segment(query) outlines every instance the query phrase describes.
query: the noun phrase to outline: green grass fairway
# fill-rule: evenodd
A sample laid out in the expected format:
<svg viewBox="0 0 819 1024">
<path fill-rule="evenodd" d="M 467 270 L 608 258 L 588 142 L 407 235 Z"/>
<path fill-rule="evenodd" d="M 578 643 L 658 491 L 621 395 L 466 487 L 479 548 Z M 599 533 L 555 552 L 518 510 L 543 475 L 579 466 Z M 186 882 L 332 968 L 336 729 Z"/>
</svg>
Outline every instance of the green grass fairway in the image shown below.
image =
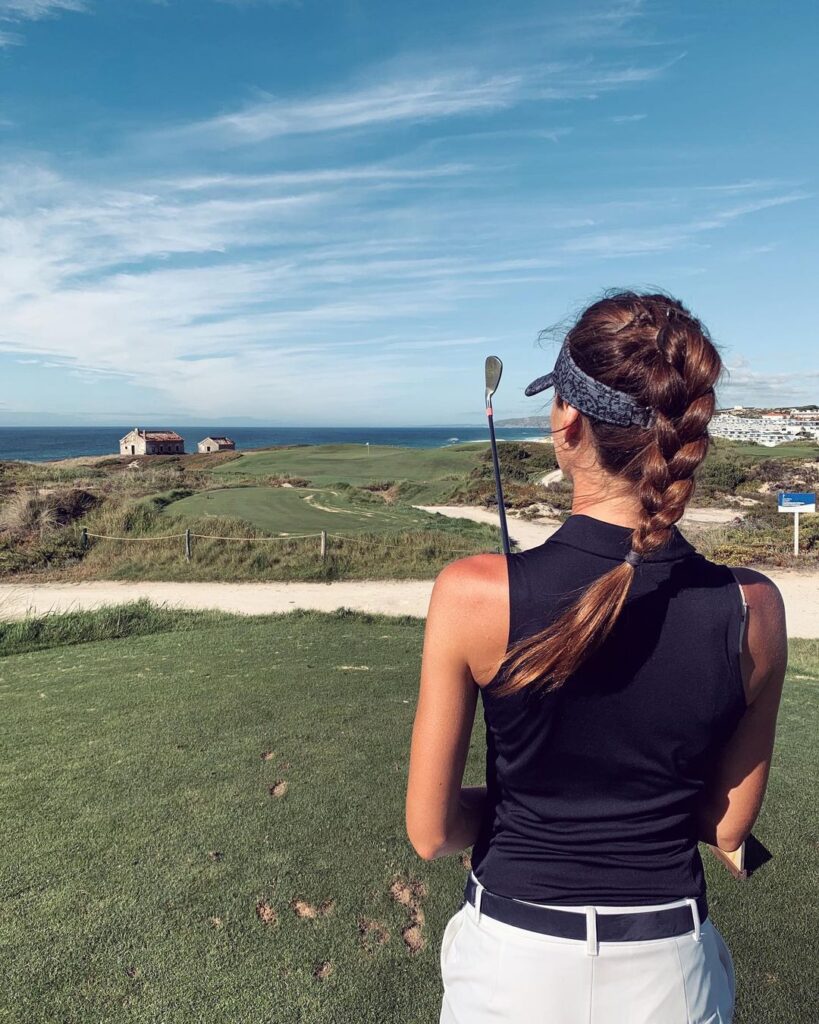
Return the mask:
<svg viewBox="0 0 819 1024">
<path fill-rule="evenodd" d="M 100 632 L 78 615 L 70 629 L 53 624 L 0 626 L 6 651 L 30 644 L 63 644 L 0 659 L 2 722 L 0 796 L 4 833 L 0 878 L 0 1019 L 5 1024 L 264 1024 L 434 1024 L 440 1007 L 439 944 L 445 920 L 459 906 L 465 873 L 456 856 L 427 864 L 415 855 L 404 833 L 404 794 L 423 634 L 421 620 L 308 613 L 258 620 L 170 615 L 152 622 L 167 632 L 67 645 L 66 640 Z M 706 858 L 713 916 L 733 951 L 740 989 L 736 1024 L 814 1024 L 811 978 L 815 971 L 815 790 L 819 642 L 793 641 L 770 789 L 756 833 L 774 857 L 747 882 L 738 884 L 712 858 Z M 408 910 L 389 896 L 395 878 L 425 883 L 423 948 L 413 956 L 401 941 Z M 482 783 L 483 729 L 479 713 L 465 783 Z M 295 899 L 326 910 L 311 920 L 295 913 Z M 280 782 L 288 783 L 283 796 L 269 792 Z"/>
<path fill-rule="evenodd" d="M 322 489 L 267 487 L 230 487 L 222 489 L 203 491 L 172 503 L 166 507 L 167 514 L 196 518 L 209 516 L 242 519 L 267 532 L 296 534 L 313 533 L 323 530 L 333 533 L 388 532 L 427 527 L 432 520 L 431 515 L 407 506 L 388 507 L 380 500 L 369 505 L 351 502 L 344 492 Z"/>
<path fill-rule="evenodd" d="M 712 440 L 712 446 L 715 451 L 723 452 L 727 454 L 732 453 L 759 461 L 767 459 L 790 459 L 813 460 L 819 458 L 819 444 L 813 441 L 807 440 L 784 442 L 770 447 L 759 444 L 748 443 L 715 436 Z"/>
<path fill-rule="evenodd" d="M 318 487 L 343 480 L 355 485 L 384 480 L 402 480 L 422 482 L 445 480 L 454 483 L 462 480 L 478 462 L 486 445 L 478 443 L 463 444 L 434 449 L 418 449 L 406 447 L 370 445 L 369 450 L 362 444 L 331 444 L 275 449 L 245 454 L 239 458 L 214 468 L 214 475 L 229 478 L 239 475 L 268 476 L 283 474 L 305 477 Z"/>
</svg>

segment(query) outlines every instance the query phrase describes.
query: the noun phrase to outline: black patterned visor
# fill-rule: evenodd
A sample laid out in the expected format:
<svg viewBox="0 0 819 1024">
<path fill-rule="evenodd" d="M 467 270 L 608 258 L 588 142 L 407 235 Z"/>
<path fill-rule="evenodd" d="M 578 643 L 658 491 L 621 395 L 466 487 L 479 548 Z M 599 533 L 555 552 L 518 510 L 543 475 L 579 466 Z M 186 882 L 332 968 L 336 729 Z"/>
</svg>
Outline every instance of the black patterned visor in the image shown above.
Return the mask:
<svg viewBox="0 0 819 1024">
<path fill-rule="evenodd" d="M 586 373 L 574 362 L 569 351 L 568 343 L 564 342 L 558 355 L 553 371 L 536 379 L 525 388 L 525 395 L 531 396 L 553 386 L 563 400 L 588 416 L 614 425 L 650 427 L 653 423 L 654 415 L 652 409 L 638 404 L 632 397 L 597 380 Z"/>
</svg>

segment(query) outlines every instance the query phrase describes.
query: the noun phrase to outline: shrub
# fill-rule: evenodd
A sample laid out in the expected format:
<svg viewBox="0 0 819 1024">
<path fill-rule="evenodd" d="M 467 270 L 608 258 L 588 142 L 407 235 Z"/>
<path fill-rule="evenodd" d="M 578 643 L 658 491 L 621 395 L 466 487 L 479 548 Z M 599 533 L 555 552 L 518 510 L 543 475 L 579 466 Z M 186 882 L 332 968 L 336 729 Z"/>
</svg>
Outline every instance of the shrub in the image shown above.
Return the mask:
<svg viewBox="0 0 819 1024">
<path fill-rule="evenodd" d="M 9 498 L 0 510 L 0 528 L 12 536 L 19 538 L 42 536 L 57 525 L 57 517 L 54 504 L 49 495 L 42 495 L 35 491 L 20 491 Z"/>
<path fill-rule="evenodd" d="M 731 493 L 748 478 L 749 468 L 742 465 L 737 459 L 715 457 L 717 458 L 707 458 L 696 473 L 697 486 L 707 493 L 717 490 Z"/>
</svg>

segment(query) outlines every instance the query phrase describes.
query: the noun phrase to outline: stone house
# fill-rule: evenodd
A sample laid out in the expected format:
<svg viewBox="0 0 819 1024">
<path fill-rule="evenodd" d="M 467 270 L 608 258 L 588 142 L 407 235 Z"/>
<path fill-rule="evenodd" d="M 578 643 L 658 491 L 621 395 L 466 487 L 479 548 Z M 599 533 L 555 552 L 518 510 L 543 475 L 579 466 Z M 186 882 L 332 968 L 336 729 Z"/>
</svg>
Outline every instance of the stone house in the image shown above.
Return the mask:
<svg viewBox="0 0 819 1024">
<path fill-rule="evenodd" d="M 236 446 L 234 441 L 227 437 L 206 437 L 198 443 L 198 453 L 204 453 L 229 450 L 235 450 Z"/>
<path fill-rule="evenodd" d="M 184 454 L 184 438 L 174 431 L 170 430 L 150 430 L 135 428 L 120 439 L 120 455 L 129 455 Z"/>
</svg>

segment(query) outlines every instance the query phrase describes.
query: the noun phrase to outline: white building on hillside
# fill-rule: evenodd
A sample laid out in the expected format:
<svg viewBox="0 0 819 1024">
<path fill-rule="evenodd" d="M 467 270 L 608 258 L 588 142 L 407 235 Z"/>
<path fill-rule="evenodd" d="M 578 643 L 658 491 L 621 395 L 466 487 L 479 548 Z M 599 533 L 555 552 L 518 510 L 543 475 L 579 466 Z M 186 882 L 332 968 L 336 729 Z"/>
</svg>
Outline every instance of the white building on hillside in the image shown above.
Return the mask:
<svg viewBox="0 0 819 1024">
<path fill-rule="evenodd" d="M 119 440 L 120 455 L 129 455 L 184 454 L 184 438 L 174 431 L 170 430 L 150 430 L 135 428 Z"/>
<path fill-rule="evenodd" d="M 227 437 L 217 437 L 209 436 L 198 442 L 198 453 L 205 453 L 229 450 L 235 450 L 236 446 L 234 441 Z"/>
</svg>

